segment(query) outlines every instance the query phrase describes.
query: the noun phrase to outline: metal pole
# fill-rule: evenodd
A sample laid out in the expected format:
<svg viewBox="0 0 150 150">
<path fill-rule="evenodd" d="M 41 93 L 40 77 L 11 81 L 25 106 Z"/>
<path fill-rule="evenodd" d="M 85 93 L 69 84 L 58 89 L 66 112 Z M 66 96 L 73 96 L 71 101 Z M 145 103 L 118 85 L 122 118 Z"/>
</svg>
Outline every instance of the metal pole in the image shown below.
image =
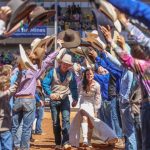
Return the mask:
<svg viewBox="0 0 150 150">
<path fill-rule="evenodd" d="M 57 48 L 57 37 L 58 23 L 58 14 L 57 16 L 58 12 L 57 14 L 58 10 L 58 0 L 55 0 L 55 12 L 56 10 L 55 19 L 55 36 L 56 34 L 55 43 L 55 51 Z"/>
</svg>

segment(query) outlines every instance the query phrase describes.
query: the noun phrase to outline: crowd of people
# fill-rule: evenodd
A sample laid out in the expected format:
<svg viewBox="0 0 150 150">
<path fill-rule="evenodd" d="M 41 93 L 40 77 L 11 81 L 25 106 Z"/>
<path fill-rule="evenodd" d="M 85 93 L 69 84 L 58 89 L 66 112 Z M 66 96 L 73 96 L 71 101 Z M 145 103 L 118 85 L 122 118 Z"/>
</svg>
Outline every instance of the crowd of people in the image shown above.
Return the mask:
<svg viewBox="0 0 150 150">
<path fill-rule="evenodd" d="M 1 51 L 0 54 L 0 65 L 8 64 L 12 64 L 15 58 L 12 52 L 10 51 Z"/>
<path fill-rule="evenodd" d="M 92 148 L 92 140 L 96 139 L 102 141 L 106 144 L 119 148 L 123 148 L 127 150 L 150 150 L 149 136 L 150 130 L 150 123 L 149 119 L 150 113 L 150 38 L 143 33 L 139 28 L 132 24 L 125 13 L 140 20 L 149 28 L 150 18 L 143 16 L 137 16 L 144 10 L 150 10 L 149 6 L 139 1 L 125 0 L 120 3 L 116 0 L 108 0 L 108 2 L 103 0 L 89 0 L 94 8 L 92 11 L 96 24 L 96 30 L 89 32 L 85 32 L 86 38 L 81 38 L 79 32 L 69 29 L 59 32 L 57 36 L 57 48 L 52 52 L 51 50 L 55 41 L 56 35 L 47 36 L 42 39 L 37 38 L 33 40 L 29 49 L 25 50 L 21 44 L 19 45 L 20 53 L 17 59 L 17 65 L 12 66 L 8 64 L 0 66 L 0 149 L 17 150 L 29 150 L 32 137 L 32 133 L 37 134 L 42 134 L 42 130 L 41 125 L 44 112 L 44 95 L 50 97 L 50 107 L 52 118 L 54 137 L 56 146 L 55 147 L 56 150 L 62 149 L 69 150 L 73 147 L 79 147 L 81 142 L 84 148 Z M 1 38 L 7 38 L 20 27 L 30 15 L 37 11 L 37 7 L 35 3 L 27 1 L 18 0 L 11 0 L 6 6 L 1 7 L 0 16 L 0 32 Z M 29 20 L 29 29 L 43 21 L 48 17 L 47 13 L 52 16 L 55 14 L 54 10 L 43 10 L 42 19 L 40 14 L 33 18 L 36 20 Z M 137 47 L 131 48 L 121 34 L 122 27 L 132 36 L 133 40 Z M 71 94 L 73 100 L 71 105 L 76 108 L 78 101 L 80 104 L 79 108 L 72 122 L 70 122 L 70 104 L 69 95 Z M 12 6 L 18 1 L 21 3 L 15 13 Z M 130 2 L 144 9 L 139 9 L 132 7 L 132 14 L 130 8 Z M 22 19 L 18 16 L 24 13 L 22 12 L 26 12 Z M 77 59 L 73 60 L 73 53 Z M 114 6 L 124 13 L 118 11 Z M 136 16 L 133 12 L 135 8 Z M 28 10 L 30 5 L 30 12 Z M 18 9 L 23 7 L 25 9 Z"/>
<path fill-rule="evenodd" d="M 66 10 L 62 11 L 63 10 L 58 7 L 59 12 L 61 10 L 62 13 L 58 13 L 58 19 L 59 27 L 59 31 L 62 31 L 68 29 L 72 29 L 80 32 L 81 36 L 82 34 L 82 32 L 86 30 L 93 30 L 94 28 L 94 23 L 92 14 L 87 10 L 84 8 L 85 10 L 83 11 L 80 6 L 81 5 L 75 5 L 73 2 L 73 4 L 68 6 Z"/>
</svg>

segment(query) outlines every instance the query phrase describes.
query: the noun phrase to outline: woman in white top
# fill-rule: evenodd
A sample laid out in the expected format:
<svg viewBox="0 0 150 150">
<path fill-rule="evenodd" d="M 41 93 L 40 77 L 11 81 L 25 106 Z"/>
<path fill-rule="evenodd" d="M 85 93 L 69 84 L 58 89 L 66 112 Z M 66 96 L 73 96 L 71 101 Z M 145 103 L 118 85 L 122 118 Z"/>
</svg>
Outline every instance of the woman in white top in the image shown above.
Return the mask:
<svg viewBox="0 0 150 150">
<path fill-rule="evenodd" d="M 81 97 L 80 102 L 80 108 L 78 112 L 72 122 L 70 128 L 70 132 L 69 137 L 70 143 L 72 146 L 79 147 L 80 133 L 80 127 L 82 128 L 82 132 L 83 144 L 84 147 L 91 146 L 91 139 L 93 136 L 99 139 L 109 143 L 116 143 L 118 140 L 116 135 L 111 128 L 110 128 L 103 122 L 97 118 L 97 112 L 101 105 L 101 101 L 100 86 L 95 80 L 94 82 L 94 74 L 92 70 L 91 69 L 87 69 L 84 73 L 83 80 L 79 85 L 78 87 L 79 89 L 79 93 Z"/>
</svg>

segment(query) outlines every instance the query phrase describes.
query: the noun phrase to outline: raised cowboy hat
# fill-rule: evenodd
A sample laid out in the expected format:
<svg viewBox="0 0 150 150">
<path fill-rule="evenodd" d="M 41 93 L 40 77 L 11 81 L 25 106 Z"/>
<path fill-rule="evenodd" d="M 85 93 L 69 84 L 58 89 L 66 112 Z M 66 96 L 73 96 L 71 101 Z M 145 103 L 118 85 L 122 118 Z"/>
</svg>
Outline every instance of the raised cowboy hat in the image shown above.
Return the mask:
<svg viewBox="0 0 150 150">
<path fill-rule="evenodd" d="M 11 29 L 23 19 L 29 15 L 32 10 L 36 7 L 36 4 L 34 2 L 30 2 L 30 0 L 24 0 L 26 1 L 20 0 L 12 0 L 6 5 L 10 7 L 12 11 L 10 19 L 7 25 L 7 31 L 11 30 Z"/>
<path fill-rule="evenodd" d="M 35 26 L 39 23 L 44 21 L 45 19 L 49 19 L 51 17 L 55 15 L 55 10 L 45 10 L 43 7 L 39 6 L 37 7 L 31 12 L 29 16 L 30 20 L 28 30 L 29 30 Z"/>
<path fill-rule="evenodd" d="M 94 64 L 95 62 L 95 61 L 89 54 L 89 52 L 92 50 L 88 47 L 84 47 L 86 46 L 82 47 L 84 46 L 70 49 L 71 52 L 79 55 L 86 58 L 90 64 Z"/>
<path fill-rule="evenodd" d="M 107 43 L 103 34 L 101 31 L 99 26 L 103 26 L 107 27 L 107 25 L 109 25 L 111 29 L 111 33 L 113 37 L 113 35 L 115 30 L 115 27 L 113 21 L 106 16 L 105 14 L 100 11 L 96 10 L 98 9 L 93 9 L 92 11 L 94 18 L 95 24 L 97 28 L 99 35 L 99 37 L 104 44 L 108 44 Z"/>
<path fill-rule="evenodd" d="M 106 15 L 113 21 L 114 25 L 118 32 L 121 32 L 122 29 L 121 24 L 117 17 L 117 13 L 114 6 L 109 3 L 105 1 L 101 1 L 101 6 L 99 8 L 100 12 L 101 11 Z"/>
<path fill-rule="evenodd" d="M 54 42 L 55 36 L 53 35 L 51 36 L 47 36 L 43 39 L 36 38 L 31 44 L 32 53 L 31 51 L 31 53 L 33 57 L 30 58 L 36 60 L 39 68 L 41 68 L 43 58 L 45 54 L 47 47 L 53 44 Z"/>
<path fill-rule="evenodd" d="M 99 37 L 98 32 L 97 30 L 93 30 L 92 32 L 86 32 L 87 37 L 85 38 L 83 38 L 81 39 L 87 42 L 90 42 L 93 47 L 97 49 L 97 50 L 102 49 L 104 50 L 106 47 L 105 43 L 102 42 L 104 41 L 101 41 Z"/>
<path fill-rule="evenodd" d="M 113 21 L 114 25 L 118 32 L 121 32 L 122 29 L 121 24 L 118 19 L 117 15 L 117 11 L 116 11 L 115 7 L 108 2 L 104 0 L 90 0 L 91 3 L 94 4 L 95 8 L 101 12 L 103 12 L 107 17 Z"/>
<path fill-rule="evenodd" d="M 53 44 L 55 37 L 55 35 L 50 35 L 52 36 L 47 36 L 44 38 L 43 39 L 37 38 L 32 41 L 31 46 L 32 52 L 34 52 L 38 46 L 39 47 L 48 46 L 48 47 L 52 45 L 50 44 Z"/>
<path fill-rule="evenodd" d="M 27 55 L 22 45 L 21 44 L 19 45 L 20 55 L 19 62 L 21 66 L 21 68 L 29 69 L 36 70 L 35 66 L 33 64 Z"/>
<path fill-rule="evenodd" d="M 68 30 L 63 31 L 58 34 L 58 39 L 65 41 L 64 42 L 62 45 L 63 48 L 74 48 L 79 46 L 81 42 L 81 40 L 79 32 L 75 31 L 71 29 L 66 29 Z"/>
</svg>

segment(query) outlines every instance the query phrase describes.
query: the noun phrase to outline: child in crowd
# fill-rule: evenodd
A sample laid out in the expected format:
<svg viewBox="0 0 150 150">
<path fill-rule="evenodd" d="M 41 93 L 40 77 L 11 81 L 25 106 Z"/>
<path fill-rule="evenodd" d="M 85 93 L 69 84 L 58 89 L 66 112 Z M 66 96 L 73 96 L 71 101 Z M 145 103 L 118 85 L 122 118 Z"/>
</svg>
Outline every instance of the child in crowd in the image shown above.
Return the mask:
<svg viewBox="0 0 150 150">
<path fill-rule="evenodd" d="M 1 66 L 0 69 L 1 74 L 0 77 L 0 149 L 5 150 L 12 150 L 12 142 L 11 125 L 11 111 L 9 102 L 10 98 L 16 91 L 17 87 L 17 83 L 13 84 L 15 85 L 10 86 L 10 80 L 11 70 L 12 66 L 8 65 L 3 65 L 5 66 Z"/>
</svg>

